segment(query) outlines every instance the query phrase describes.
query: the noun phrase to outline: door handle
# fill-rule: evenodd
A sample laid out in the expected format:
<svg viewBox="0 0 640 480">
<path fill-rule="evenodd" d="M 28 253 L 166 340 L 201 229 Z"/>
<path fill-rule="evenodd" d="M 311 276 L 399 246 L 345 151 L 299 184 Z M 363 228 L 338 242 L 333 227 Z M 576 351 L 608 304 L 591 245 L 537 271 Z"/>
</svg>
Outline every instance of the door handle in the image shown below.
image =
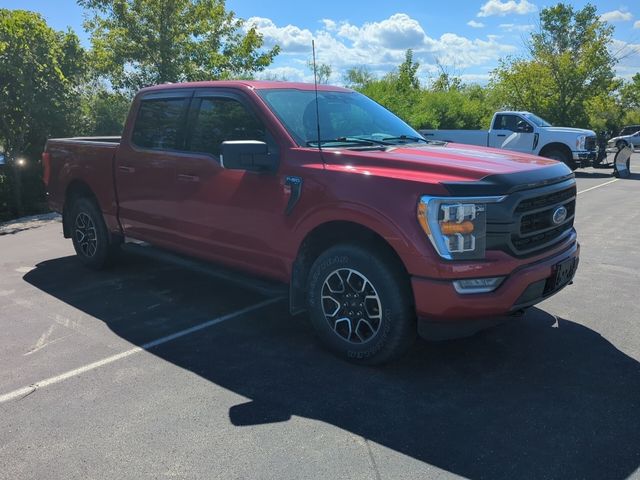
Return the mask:
<svg viewBox="0 0 640 480">
<path fill-rule="evenodd" d="M 498 134 L 495 136 L 500 137 L 506 137 L 506 134 Z"/>
<path fill-rule="evenodd" d="M 195 175 L 182 174 L 178 174 L 177 177 L 179 181 L 190 182 L 198 182 L 200 181 L 200 177 Z"/>
<path fill-rule="evenodd" d="M 133 173 L 135 172 L 135 168 L 121 165 L 118 168 L 119 171 L 125 173 Z"/>
</svg>

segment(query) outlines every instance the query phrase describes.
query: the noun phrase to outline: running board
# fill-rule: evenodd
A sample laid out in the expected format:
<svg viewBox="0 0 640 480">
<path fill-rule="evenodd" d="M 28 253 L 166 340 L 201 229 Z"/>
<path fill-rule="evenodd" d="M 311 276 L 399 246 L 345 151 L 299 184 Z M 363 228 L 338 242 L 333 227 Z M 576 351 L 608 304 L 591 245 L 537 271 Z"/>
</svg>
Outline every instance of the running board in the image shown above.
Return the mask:
<svg viewBox="0 0 640 480">
<path fill-rule="evenodd" d="M 266 296 L 288 296 L 288 286 L 285 284 L 254 277 L 241 273 L 237 271 L 196 259 L 167 251 L 142 242 L 126 242 L 121 247 L 124 252 L 142 256 L 167 263 L 196 272 L 204 274 L 256 292 Z"/>
</svg>

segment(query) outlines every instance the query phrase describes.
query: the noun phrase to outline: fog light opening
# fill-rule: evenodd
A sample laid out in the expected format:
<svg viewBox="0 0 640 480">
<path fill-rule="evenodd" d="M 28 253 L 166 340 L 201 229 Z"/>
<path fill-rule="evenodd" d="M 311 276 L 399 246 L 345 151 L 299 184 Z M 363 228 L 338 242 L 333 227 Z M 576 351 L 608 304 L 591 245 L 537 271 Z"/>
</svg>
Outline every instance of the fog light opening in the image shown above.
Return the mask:
<svg viewBox="0 0 640 480">
<path fill-rule="evenodd" d="M 493 291 L 498 288 L 503 281 L 505 277 L 501 276 L 501 277 L 480 278 L 474 279 L 466 279 L 453 281 L 454 287 L 457 293 L 462 294 L 487 293 Z"/>
</svg>

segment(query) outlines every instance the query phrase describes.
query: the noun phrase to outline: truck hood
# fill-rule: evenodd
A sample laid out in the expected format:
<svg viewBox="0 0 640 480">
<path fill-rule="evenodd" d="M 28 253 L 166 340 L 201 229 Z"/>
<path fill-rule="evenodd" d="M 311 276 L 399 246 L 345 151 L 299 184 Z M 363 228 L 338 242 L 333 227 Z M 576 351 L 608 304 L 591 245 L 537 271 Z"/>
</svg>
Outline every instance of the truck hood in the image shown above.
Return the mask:
<svg viewBox="0 0 640 480">
<path fill-rule="evenodd" d="M 559 127 L 553 126 L 551 127 L 541 127 L 543 130 L 556 133 L 567 133 L 572 134 L 579 135 L 596 136 L 595 132 L 591 130 L 575 128 L 567 127 Z"/>
<path fill-rule="evenodd" d="M 562 163 L 541 157 L 505 150 L 458 144 L 448 143 L 444 144 L 416 145 L 392 147 L 382 151 L 373 150 L 359 151 L 345 149 L 323 150 L 323 155 L 328 169 L 339 170 L 367 175 L 373 175 L 431 184 L 442 184 L 453 194 L 476 195 L 501 195 L 517 189 L 530 188 L 543 184 L 555 183 L 572 176 L 571 170 Z"/>
<path fill-rule="evenodd" d="M 630 134 L 632 135 L 627 135 L 614 137 L 610 138 L 607 142 L 609 144 L 614 144 L 618 141 L 622 140 L 626 141 L 630 141 L 634 134 Z"/>
</svg>

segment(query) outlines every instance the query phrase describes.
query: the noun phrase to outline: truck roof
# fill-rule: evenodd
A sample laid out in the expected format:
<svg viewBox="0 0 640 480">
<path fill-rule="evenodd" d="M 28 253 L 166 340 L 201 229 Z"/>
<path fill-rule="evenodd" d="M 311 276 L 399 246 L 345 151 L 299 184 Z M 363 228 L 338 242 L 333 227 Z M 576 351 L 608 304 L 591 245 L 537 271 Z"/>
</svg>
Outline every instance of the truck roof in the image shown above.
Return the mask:
<svg viewBox="0 0 640 480">
<path fill-rule="evenodd" d="M 501 110 L 503 111 L 499 111 L 495 112 L 496 116 L 498 114 L 531 114 L 531 112 L 525 111 L 517 111 L 505 110 Z"/>
<path fill-rule="evenodd" d="M 245 80 L 219 80 L 215 81 L 204 81 L 176 83 L 167 83 L 143 88 L 141 92 L 180 88 L 209 88 L 214 87 L 218 88 L 231 87 L 241 87 L 258 90 L 267 89 L 285 89 L 314 90 L 314 84 L 310 83 L 277 81 Z M 352 90 L 342 87 L 319 84 L 317 87 L 319 91 L 332 91 L 351 92 Z"/>
</svg>

